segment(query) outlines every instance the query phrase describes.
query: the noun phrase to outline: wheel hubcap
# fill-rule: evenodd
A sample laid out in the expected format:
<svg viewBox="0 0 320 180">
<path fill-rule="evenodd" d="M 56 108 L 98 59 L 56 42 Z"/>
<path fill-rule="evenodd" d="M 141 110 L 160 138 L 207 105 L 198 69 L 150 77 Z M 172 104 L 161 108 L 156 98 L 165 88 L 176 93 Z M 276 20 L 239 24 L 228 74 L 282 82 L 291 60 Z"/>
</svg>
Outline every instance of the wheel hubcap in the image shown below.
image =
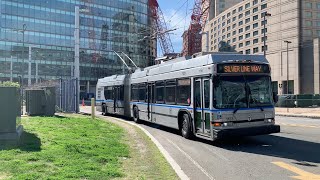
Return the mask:
<svg viewBox="0 0 320 180">
<path fill-rule="evenodd" d="M 134 117 L 137 118 L 137 110 L 135 108 L 134 113 Z"/>
<path fill-rule="evenodd" d="M 187 127 L 188 129 L 187 124 L 187 120 L 184 118 L 182 126 L 184 132 L 187 132 Z"/>
</svg>

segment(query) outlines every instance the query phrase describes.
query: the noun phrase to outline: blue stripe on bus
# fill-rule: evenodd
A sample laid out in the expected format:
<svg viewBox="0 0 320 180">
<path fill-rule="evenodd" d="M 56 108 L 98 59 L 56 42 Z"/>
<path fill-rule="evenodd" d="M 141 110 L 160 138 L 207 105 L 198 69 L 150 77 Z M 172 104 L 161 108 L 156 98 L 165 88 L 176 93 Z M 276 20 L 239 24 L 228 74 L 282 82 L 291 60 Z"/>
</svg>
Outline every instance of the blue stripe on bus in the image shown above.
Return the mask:
<svg viewBox="0 0 320 180">
<path fill-rule="evenodd" d="M 194 108 L 187 106 L 172 105 L 160 104 L 150 104 L 151 106 L 166 107 L 175 108 L 179 108 L 177 109 L 183 108 L 191 110 Z M 197 108 L 194 110 L 198 111 L 202 110 L 211 112 L 228 111 L 233 111 L 236 109 L 230 109 L 232 108 L 226 109 L 216 109 L 202 108 L 204 109 L 200 108 Z M 238 109 L 239 111 L 244 110 L 255 110 L 260 109 L 260 107 L 255 107 L 257 108 L 240 108 Z M 148 103 L 140 102 L 130 102 L 130 104 L 135 104 L 148 105 Z M 273 106 L 264 106 L 266 107 L 261 107 L 261 108 L 266 109 L 272 109 L 275 107 Z"/>
<path fill-rule="evenodd" d="M 96 102 L 113 102 L 113 100 L 96 100 Z"/>
<path fill-rule="evenodd" d="M 166 107 L 175 108 L 179 108 L 180 109 L 181 108 L 192 109 L 194 109 L 188 106 L 184 106 L 174 105 L 160 104 L 150 104 L 151 106 Z M 132 102 L 129 104 L 135 104 L 148 105 L 148 103 L 142 102 Z"/>
<path fill-rule="evenodd" d="M 193 108 L 188 106 L 170 105 L 164 104 L 150 104 L 151 106 L 166 107 L 181 109 L 182 108 L 190 110 L 193 110 Z M 197 108 L 194 110 L 198 111 L 202 110 L 208 112 L 219 112 L 234 111 L 235 109 L 236 108 L 221 109 L 217 109 L 201 108 Z M 273 106 L 266 106 L 264 107 L 246 108 L 239 108 L 238 111 L 245 110 L 255 110 L 263 108 L 264 109 L 272 109 L 275 107 Z M 148 105 L 148 103 L 142 102 L 130 102 L 130 104 L 137 104 L 144 105 Z M 113 102 L 113 100 L 97 100 L 97 102 Z"/>
</svg>

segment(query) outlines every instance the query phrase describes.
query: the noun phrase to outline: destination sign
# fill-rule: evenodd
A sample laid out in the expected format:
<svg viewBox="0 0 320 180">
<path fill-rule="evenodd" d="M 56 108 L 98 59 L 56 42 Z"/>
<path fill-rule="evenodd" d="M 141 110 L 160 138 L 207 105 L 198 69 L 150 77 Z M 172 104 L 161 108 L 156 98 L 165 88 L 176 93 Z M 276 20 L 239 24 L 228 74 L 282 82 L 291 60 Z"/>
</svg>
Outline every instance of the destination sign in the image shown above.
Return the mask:
<svg viewBox="0 0 320 180">
<path fill-rule="evenodd" d="M 218 73 L 270 73 L 270 70 L 268 65 L 264 64 L 219 64 L 218 67 Z"/>
</svg>

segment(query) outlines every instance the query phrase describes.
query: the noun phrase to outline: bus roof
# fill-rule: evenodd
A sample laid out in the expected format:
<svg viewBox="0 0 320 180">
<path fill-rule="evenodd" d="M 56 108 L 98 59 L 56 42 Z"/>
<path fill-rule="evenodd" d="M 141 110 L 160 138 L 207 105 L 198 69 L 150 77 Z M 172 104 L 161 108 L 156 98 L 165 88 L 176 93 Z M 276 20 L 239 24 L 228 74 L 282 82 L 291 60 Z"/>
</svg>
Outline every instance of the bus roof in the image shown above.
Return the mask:
<svg viewBox="0 0 320 180">
<path fill-rule="evenodd" d="M 99 79 L 98 80 L 97 84 L 101 85 L 102 86 L 106 86 L 115 85 L 119 83 L 123 83 L 125 79 L 125 75 L 113 75 L 111 76 Z"/>
<path fill-rule="evenodd" d="M 246 60 L 249 60 L 254 63 L 259 63 L 268 64 L 267 59 L 262 55 L 245 55 L 233 53 L 213 53 L 193 58 L 185 58 L 181 57 L 176 59 L 142 69 L 137 69 L 131 76 L 132 79 L 140 78 L 142 77 L 160 74 L 170 72 L 199 67 L 208 65 L 213 64 L 225 63 L 229 63 Z M 120 84 L 124 83 L 126 75 L 114 75 L 112 76 L 106 77 L 98 80 L 98 84 L 102 86 L 106 86 Z"/>
<path fill-rule="evenodd" d="M 131 75 L 133 79 L 142 77 L 148 75 L 162 74 L 163 73 L 188 69 L 204 66 L 212 64 L 227 63 L 237 62 L 238 61 L 249 60 L 254 63 L 261 63 L 268 64 L 268 62 L 264 55 L 245 55 L 232 53 L 212 53 L 214 54 L 210 54 L 197 57 L 189 59 L 187 58 L 183 59 L 179 58 L 175 60 L 168 61 L 161 64 L 156 65 L 152 66 L 142 69 L 137 70 L 136 72 Z"/>
</svg>

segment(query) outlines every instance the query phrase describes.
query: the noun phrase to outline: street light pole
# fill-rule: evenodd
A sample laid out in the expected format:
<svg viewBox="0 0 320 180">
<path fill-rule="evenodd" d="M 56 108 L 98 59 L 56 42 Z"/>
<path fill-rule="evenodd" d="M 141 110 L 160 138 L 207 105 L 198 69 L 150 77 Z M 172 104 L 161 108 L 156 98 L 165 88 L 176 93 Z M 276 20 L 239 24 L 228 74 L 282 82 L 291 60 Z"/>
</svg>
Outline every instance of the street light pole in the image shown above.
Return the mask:
<svg viewBox="0 0 320 180">
<path fill-rule="evenodd" d="M 267 16 L 271 16 L 271 14 L 266 12 L 264 14 L 264 32 L 263 30 L 264 34 L 264 47 L 263 45 L 264 49 L 263 47 L 264 55 L 265 57 L 266 55 L 266 18 Z"/>
<path fill-rule="evenodd" d="M 79 59 L 80 53 L 79 55 L 80 47 L 80 31 L 79 33 L 80 23 L 79 6 L 75 6 L 75 30 L 74 34 L 75 44 L 75 52 L 74 69 L 74 76 L 76 83 L 76 101 L 75 99 L 76 105 L 76 111 L 78 114 L 79 110 L 79 106 L 80 92 L 80 72 L 79 63 Z"/>
<path fill-rule="evenodd" d="M 31 86 L 31 62 L 32 56 L 31 58 L 32 52 L 32 48 L 33 47 L 29 46 L 29 54 L 28 69 L 28 86 Z"/>
<path fill-rule="evenodd" d="M 10 82 L 13 82 L 13 57 L 11 54 L 10 68 Z"/>
<path fill-rule="evenodd" d="M 293 43 L 290 41 L 286 41 L 288 40 L 284 41 L 287 45 L 287 84 L 286 82 L 287 88 L 287 94 L 289 94 L 289 57 L 288 48 L 290 43 Z"/>
<path fill-rule="evenodd" d="M 24 47 L 25 49 L 25 32 L 27 28 L 27 25 L 25 24 L 23 24 L 23 29 L 21 30 L 23 37 L 22 44 L 23 42 L 22 55 L 22 59 L 24 64 L 24 61 L 25 57 L 24 59 L 25 52 Z M 24 77 L 23 69 L 21 69 L 22 78 L 21 85 L 22 87 L 23 83 L 23 75 Z M 23 68 L 23 66 L 20 67 Z"/>
<path fill-rule="evenodd" d="M 201 35 L 205 34 L 206 36 L 206 52 L 209 52 L 209 32 L 207 31 L 205 32 L 200 32 Z"/>
</svg>

